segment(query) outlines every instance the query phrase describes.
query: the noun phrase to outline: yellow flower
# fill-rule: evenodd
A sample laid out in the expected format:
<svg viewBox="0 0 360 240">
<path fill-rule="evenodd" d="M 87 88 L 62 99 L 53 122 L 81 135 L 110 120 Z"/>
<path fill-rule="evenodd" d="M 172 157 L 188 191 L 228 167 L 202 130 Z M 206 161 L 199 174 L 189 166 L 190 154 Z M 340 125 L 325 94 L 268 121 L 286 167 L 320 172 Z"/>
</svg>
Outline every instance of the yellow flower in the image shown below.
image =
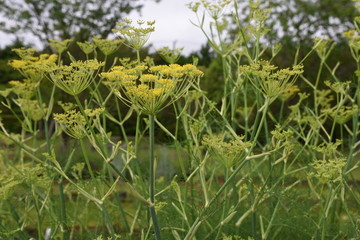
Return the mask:
<svg viewBox="0 0 360 240">
<path fill-rule="evenodd" d="M 13 60 L 9 62 L 9 65 L 20 72 L 25 78 L 30 79 L 34 82 L 38 82 L 43 78 L 46 73 L 54 69 L 56 65 L 55 63 L 58 57 L 57 55 L 53 54 L 52 55 L 46 54 L 42 54 L 38 57 L 34 57 L 29 55 L 27 55 L 26 50 L 22 49 L 13 49 L 20 55 L 18 56 L 22 56 L 22 60 Z"/>
<path fill-rule="evenodd" d="M 250 80 L 254 87 L 263 92 L 263 93 L 271 104 L 274 100 L 282 94 L 289 91 L 293 86 L 298 77 L 303 71 L 302 68 L 304 67 L 301 65 L 297 65 L 290 69 L 289 68 L 278 70 L 276 66 L 272 65 L 267 61 L 260 61 L 259 63 L 248 65 L 250 66 L 240 66 L 240 71 Z"/>
<path fill-rule="evenodd" d="M 64 91 L 71 95 L 77 95 L 87 88 L 91 84 L 95 78 L 100 67 L 105 64 L 96 60 L 88 60 L 86 61 L 77 61 L 70 64 L 69 66 L 65 65 L 57 67 L 55 70 L 49 73 L 50 80 L 58 87 Z"/>
<path fill-rule="evenodd" d="M 54 119 L 60 126 L 65 133 L 72 137 L 77 139 L 81 139 L 87 135 L 87 128 L 86 121 L 83 115 L 75 110 L 69 110 L 64 113 L 62 113 L 54 114 Z"/>
<path fill-rule="evenodd" d="M 12 49 L 12 51 L 13 51 L 22 59 L 26 60 L 32 58 L 36 51 L 36 49 L 32 48 L 25 48 L 23 47 L 21 48 Z"/>
<path fill-rule="evenodd" d="M 168 66 L 165 65 L 155 66 L 149 68 L 143 65 L 136 66 L 129 69 L 122 67 L 113 67 L 109 73 L 102 73 L 101 76 L 108 80 L 103 82 L 114 90 L 115 94 L 129 106 L 133 106 L 148 114 L 155 114 L 184 95 L 195 81 L 199 79 L 204 74 L 192 65 L 179 66 L 181 65 L 172 64 Z"/>
</svg>

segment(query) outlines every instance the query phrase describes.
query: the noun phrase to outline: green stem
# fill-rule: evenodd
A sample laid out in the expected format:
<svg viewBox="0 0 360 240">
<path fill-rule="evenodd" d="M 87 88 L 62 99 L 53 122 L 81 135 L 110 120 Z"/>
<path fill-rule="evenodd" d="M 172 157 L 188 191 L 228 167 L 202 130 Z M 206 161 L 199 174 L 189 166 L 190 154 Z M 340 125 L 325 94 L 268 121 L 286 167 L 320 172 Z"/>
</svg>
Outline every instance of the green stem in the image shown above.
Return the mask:
<svg viewBox="0 0 360 240">
<path fill-rule="evenodd" d="M 34 205 L 36 213 L 37 219 L 37 227 L 38 237 L 40 240 L 43 236 L 41 227 L 42 223 L 41 213 L 40 212 L 38 200 L 36 195 L 35 190 L 33 185 L 31 185 L 31 189 L 32 195 L 34 201 Z"/>
<path fill-rule="evenodd" d="M 154 228 L 155 234 L 155 239 L 157 240 L 161 240 L 160 231 L 160 230 L 157 219 L 155 208 L 155 179 L 154 158 L 154 115 L 150 114 L 149 115 L 149 137 L 150 157 L 150 182 L 149 186 L 150 198 L 151 205 L 150 208 L 150 212 Z"/>
<path fill-rule="evenodd" d="M 229 198 L 227 197 L 225 197 L 225 203 L 224 201 L 223 206 L 221 220 L 222 222 L 225 218 L 226 210 L 228 204 Z M 223 225 L 220 225 L 220 226 L 218 230 L 217 234 L 215 238 L 215 240 L 219 239 Z M 225 166 L 224 175 L 224 180 L 227 181 L 228 175 L 228 170 Z M 225 189 L 225 193 L 224 195 L 226 196 L 228 191 L 226 190 Z"/>
<path fill-rule="evenodd" d="M 63 238 L 64 240 L 68 240 L 69 238 L 69 234 L 67 230 L 67 221 L 65 205 L 65 200 L 63 188 L 62 178 L 61 177 L 58 183 L 59 192 L 60 204 L 60 212 L 61 226 L 61 230 L 63 234 Z"/>
<path fill-rule="evenodd" d="M 322 228 L 321 235 L 321 240 L 325 240 L 326 228 L 327 217 L 326 214 L 327 210 L 330 206 L 329 207 L 330 202 L 330 198 L 331 199 L 334 192 L 333 189 L 333 184 L 331 184 L 330 187 L 328 195 L 326 199 L 325 205 L 324 207 L 322 216 L 320 220 L 319 225 L 321 224 Z"/>
<path fill-rule="evenodd" d="M 138 50 L 136 50 L 137 58 L 138 63 L 140 64 L 141 60 L 140 55 L 140 51 Z"/>
<path fill-rule="evenodd" d="M 249 161 L 245 159 L 232 173 L 228 178 L 227 180 L 215 194 L 206 207 L 204 207 L 202 211 L 198 214 L 198 216 L 195 220 L 184 239 L 185 240 L 190 240 L 190 239 L 194 234 L 194 233 L 198 228 L 202 221 L 203 216 L 208 209 L 216 200 L 222 193 L 232 181 L 238 173 Z M 263 114 L 257 129 L 255 136 L 252 141 L 253 141 L 253 143 L 247 154 L 247 156 L 249 156 L 256 144 L 257 138 L 258 138 L 262 128 L 263 123 L 267 113 L 268 105 L 269 105 L 267 99 L 263 110 Z"/>
<path fill-rule="evenodd" d="M 85 162 L 87 166 L 88 170 L 92 180 L 95 181 L 95 177 L 90 164 L 89 158 L 88 158 L 86 150 L 82 139 L 78 140 L 80 141 L 81 148 L 85 159 Z"/>
</svg>

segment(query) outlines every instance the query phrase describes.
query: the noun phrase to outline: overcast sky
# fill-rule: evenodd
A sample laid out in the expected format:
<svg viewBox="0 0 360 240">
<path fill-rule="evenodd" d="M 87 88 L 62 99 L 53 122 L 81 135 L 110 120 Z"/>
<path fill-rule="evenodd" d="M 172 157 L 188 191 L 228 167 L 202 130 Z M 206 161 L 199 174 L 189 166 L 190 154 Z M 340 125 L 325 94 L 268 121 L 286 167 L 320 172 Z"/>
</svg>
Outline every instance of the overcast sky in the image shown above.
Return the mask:
<svg viewBox="0 0 360 240">
<path fill-rule="evenodd" d="M 205 43 L 206 39 L 198 28 L 191 24 L 190 20 L 197 22 L 195 13 L 186 7 L 186 4 L 193 0 L 163 0 L 158 3 L 147 0 L 141 12 L 141 16 L 134 11 L 129 17 L 135 20 L 139 19 L 148 20 L 156 20 L 155 31 L 150 37 L 149 42 L 153 44 L 153 48 L 150 50 L 154 51 L 158 48 L 166 46 L 173 48 L 174 47 L 179 48 L 184 47 L 183 53 L 187 54 L 192 51 L 199 50 L 201 45 Z M 13 39 L 7 35 L 0 32 L 0 46 L 1 48 L 13 41 Z M 34 43 L 35 40 L 29 38 L 25 41 Z"/>
<path fill-rule="evenodd" d="M 155 32 L 151 34 L 150 41 L 156 49 L 165 46 L 173 48 L 174 46 L 177 48 L 184 47 L 184 54 L 189 53 L 194 50 L 199 50 L 201 45 L 205 43 L 206 39 L 199 28 L 195 27 L 190 21 L 190 19 L 197 24 L 196 15 L 185 5 L 194 0 L 163 0 L 158 3 L 151 1 L 147 1 L 143 8 L 140 16 L 136 13 L 131 14 L 130 18 L 140 18 L 144 20 L 156 20 L 155 28 Z"/>
</svg>

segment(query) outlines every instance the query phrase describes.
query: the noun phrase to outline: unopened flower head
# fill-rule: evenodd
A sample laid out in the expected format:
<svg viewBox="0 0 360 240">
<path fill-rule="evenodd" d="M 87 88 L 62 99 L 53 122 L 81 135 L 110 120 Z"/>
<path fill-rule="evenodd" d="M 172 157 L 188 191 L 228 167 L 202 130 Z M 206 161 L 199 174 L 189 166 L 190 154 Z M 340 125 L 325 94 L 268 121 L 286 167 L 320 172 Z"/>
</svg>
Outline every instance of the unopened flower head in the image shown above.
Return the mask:
<svg viewBox="0 0 360 240">
<path fill-rule="evenodd" d="M 115 92 L 117 96 L 130 106 L 131 105 L 148 114 L 154 114 L 158 112 L 181 97 L 187 92 L 191 85 L 201 77 L 204 74 L 194 66 L 189 64 L 182 66 L 175 64 L 168 65 L 161 65 L 150 67 L 143 65 L 139 65 L 129 69 L 122 66 L 113 67 L 110 72 L 100 74 L 107 80 L 103 82 L 112 88 Z"/>
<path fill-rule="evenodd" d="M 14 51 L 21 59 L 25 60 L 29 59 L 33 57 L 36 51 L 36 49 L 32 48 L 25 48 L 24 47 L 20 48 L 12 49 L 12 51 Z"/>
<path fill-rule="evenodd" d="M 320 182 L 325 183 L 331 182 L 333 183 L 338 182 L 342 180 L 343 173 L 343 169 L 346 164 L 346 158 L 332 158 L 334 159 L 318 160 L 311 164 L 312 168 L 313 167 L 314 171 L 309 174 L 310 176 L 318 178 Z"/>
<path fill-rule="evenodd" d="M 202 144 L 210 148 L 215 154 L 219 160 L 225 167 L 230 168 L 239 161 L 246 149 L 252 145 L 251 142 L 243 142 L 244 136 L 237 136 L 235 139 L 227 141 L 225 140 L 223 135 L 205 135 L 202 140 Z"/>
<path fill-rule="evenodd" d="M 272 140 L 272 144 L 275 148 L 279 148 L 283 145 L 285 145 L 285 147 L 291 148 L 293 145 L 292 141 L 294 132 L 290 130 L 285 130 L 281 129 L 281 126 L 277 125 L 275 130 L 271 131 L 272 137 L 271 142 Z"/>
<path fill-rule="evenodd" d="M 337 123 L 341 125 L 345 124 L 348 121 L 358 112 L 358 106 L 356 105 L 352 105 L 354 106 L 342 106 L 338 108 L 336 107 L 329 109 L 324 109 L 323 112 L 329 114 L 332 119 Z"/>
<path fill-rule="evenodd" d="M 356 52 L 358 52 L 360 49 L 360 37 L 359 33 L 355 30 L 350 30 L 348 31 L 343 33 L 343 34 L 347 39 L 349 43 L 349 46 Z"/>
<path fill-rule="evenodd" d="M 105 56 L 107 56 L 113 53 L 117 50 L 118 50 L 121 45 L 123 42 L 123 40 L 118 40 L 120 39 L 114 40 L 103 39 L 96 37 L 94 37 L 93 40 L 95 44 Z"/>
<path fill-rule="evenodd" d="M 77 42 L 77 44 L 83 52 L 87 55 L 91 53 L 96 49 L 96 45 L 93 43 L 91 43 L 87 41 L 83 42 Z"/>
<path fill-rule="evenodd" d="M 31 99 L 34 95 L 36 86 L 37 86 L 37 83 L 34 82 L 29 79 L 25 79 L 22 81 L 10 81 L 9 83 L 12 87 L 11 86 L 11 91 L 16 94 L 19 98 L 27 99 Z"/>
<path fill-rule="evenodd" d="M 64 113 L 62 113 L 54 114 L 54 119 L 60 126 L 65 133 L 72 137 L 76 139 L 81 139 L 87 135 L 87 131 L 88 127 L 87 128 L 86 120 L 83 115 L 75 110 L 69 110 Z"/>
<path fill-rule="evenodd" d="M 38 101 L 24 98 L 18 98 L 20 99 L 16 99 L 16 102 L 21 109 L 25 116 L 32 120 L 37 121 L 41 120 L 45 115 L 47 108 L 46 110 L 45 103 L 43 107 L 41 107 Z"/>
<path fill-rule="evenodd" d="M 331 82 L 327 80 L 327 81 L 324 82 L 326 86 L 327 86 L 335 92 L 338 93 L 342 94 L 346 94 L 346 93 L 349 89 L 351 81 L 343 82 Z"/>
<path fill-rule="evenodd" d="M 137 25 L 131 25 L 133 21 L 129 19 L 125 19 L 124 22 L 118 23 L 117 22 L 118 29 L 113 29 L 113 33 L 114 32 L 119 34 L 121 38 L 125 39 L 125 40 L 124 44 L 131 48 L 136 49 L 134 50 L 139 50 L 145 45 L 149 38 L 151 33 L 155 31 L 154 25 L 156 21 L 147 21 L 147 22 L 140 20 L 137 21 Z"/>
<path fill-rule="evenodd" d="M 319 56 L 321 58 L 325 58 L 328 54 L 332 44 L 332 40 L 321 38 L 315 38 L 314 41 L 314 48 Z"/>
<path fill-rule="evenodd" d="M 50 79 L 55 85 L 64 91 L 71 95 L 77 95 L 87 88 L 93 81 L 95 79 L 100 67 L 105 64 L 96 60 L 88 60 L 86 61 L 78 61 L 74 62 L 69 65 L 63 65 L 58 67 L 53 71 L 49 73 Z"/>
<path fill-rule="evenodd" d="M 49 42 L 49 44 L 54 51 L 60 54 L 67 50 L 70 44 L 73 40 L 71 39 L 66 39 L 62 41 L 54 40 L 50 39 Z"/>
<path fill-rule="evenodd" d="M 291 69 L 288 68 L 279 70 L 278 71 L 276 66 L 272 65 L 267 61 L 261 61 L 258 63 L 244 66 L 240 66 L 240 71 L 245 74 L 254 86 L 256 88 L 263 92 L 264 96 L 268 98 L 270 103 L 282 94 L 288 92 L 293 86 L 298 76 L 304 71 L 302 70 L 303 66 L 298 64 Z"/>
<path fill-rule="evenodd" d="M 172 64 L 176 63 L 179 59 L 181 55 L 183 48 L 171 49 L 168 47 L 164 47 L 159 49 L 158 48 L 157 52 L 168 64 Z"/>
<path fill-rule="evenodd" d="M 193 2 L 189 4 L 188 5 L 188 6 L 192 11 L 196 13 L 198 10 L 199 6 L 201 6 L 205 9 L 212 19 L 216 20 L 220 19 L 224 12 L 225 7 L 229 5 L 232 1 L 230 0 L 218 0 L 214 1 L 202 0 L 198 2 Z"/>
</svg>

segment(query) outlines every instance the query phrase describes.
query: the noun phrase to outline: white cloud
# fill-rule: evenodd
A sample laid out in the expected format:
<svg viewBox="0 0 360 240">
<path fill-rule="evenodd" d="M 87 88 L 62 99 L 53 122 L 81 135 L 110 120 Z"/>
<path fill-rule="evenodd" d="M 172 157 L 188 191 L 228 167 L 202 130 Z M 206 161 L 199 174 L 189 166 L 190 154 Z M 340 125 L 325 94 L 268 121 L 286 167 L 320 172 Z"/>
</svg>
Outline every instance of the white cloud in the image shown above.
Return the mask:
<svg viewBox="0 0 360 240">
<path fill-rule="evenodd" d="M 184 53 L 187 54 L 195 50 L 199 50 L 201 45 L 205 43 L 206 39 L 201 30 L 192 24 L 190 20 L 197 23 L 196 15 L 191 10 L 187 8 L 186 4 L 192 1 L 188 0 L 163 0 L 158 3 L 151 1 L 146 1 L 140 17 L 136 12 L 131 14 L 130 18 L 140 18 L 144 20 L 155 20 L 155 32 L 150 36 L 149 42 L 152 43 L 155 49 L 165 46 L 179 48 L 184 46 Z"/>
</svg>

